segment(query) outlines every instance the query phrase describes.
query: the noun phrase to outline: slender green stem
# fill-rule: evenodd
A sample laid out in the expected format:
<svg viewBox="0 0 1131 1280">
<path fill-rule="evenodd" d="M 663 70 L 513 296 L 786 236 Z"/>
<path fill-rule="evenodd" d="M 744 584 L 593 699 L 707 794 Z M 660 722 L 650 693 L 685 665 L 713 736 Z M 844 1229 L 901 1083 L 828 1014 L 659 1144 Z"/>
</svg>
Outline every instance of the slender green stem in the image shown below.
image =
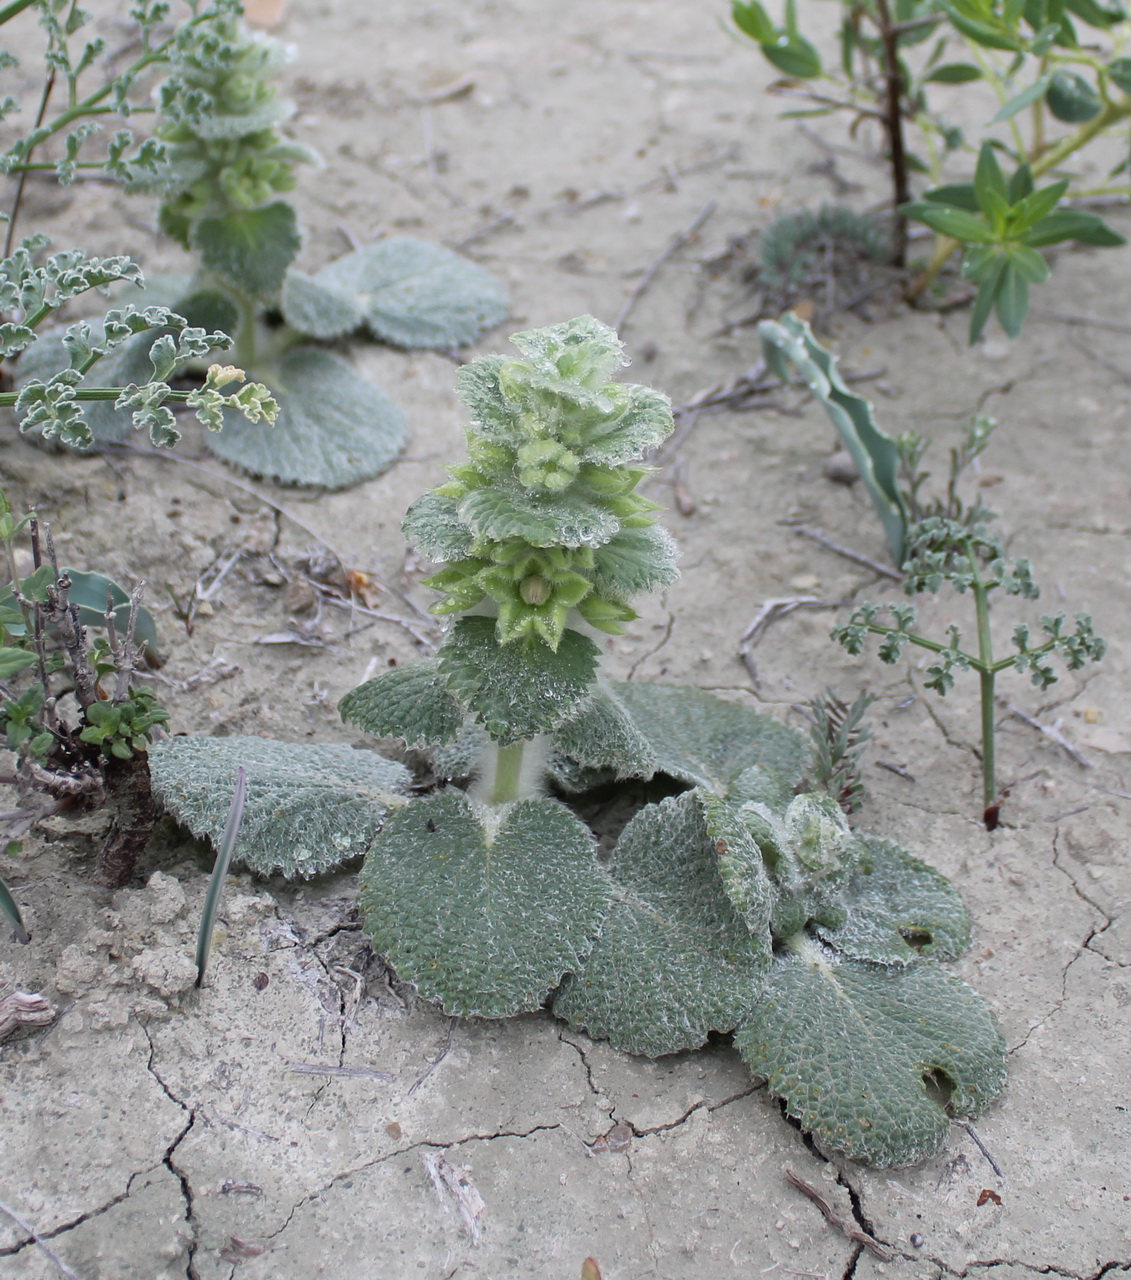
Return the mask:
<svg viewBox="0 0 1131 1280">
<path fill-rule="evenodd" d="M 21 12 L 35 3 L 35 0 L 13 0 L 0 11 L 0 25 L 3 25 Z"/>
<path fill-rule="evenodd" d="M 996 670 L 993 657 L 989 610 L 988 589 L 980 575 L 977 557 L 972 548 L 968 553 L 973 579 L 972 587 L 977 621 L 979 660 L 977 666 L 980 682 L 983 792 L 984 809 L 989 810 L 997 801 L 995 766 L 995 684 Z"/>
<path fill-rule="evenodd" d="M 1098 115 L 1083 125 L 1073 134 L 1053 146 L 1031 166 L 1034 179 L 1058 167 L 1062 162 L 1097 136 L 1121 120 L 1131 116 L 1131 96 L 1125 96 L 1122 102 L 1107 102 Z"/>
<path fill-rule="evenodd" d="M 125 389 L 121 387 L 79 387 L 74 392 L 74 400 L 84 402 L 116 401 Z M 170 390 L 164 400 L 176 403 L 185 403 L 194 392 L 181 390 Z M 1 392 L 0 397 L 0 407 L 7 407 L 16 404 L 20 392 Z"/>
<path fill-rule="evenodd" d="M 493 787 L 488 802 L 493 805 L 503 805 L 520 798 L 520 782 L 525 742 L 520 740 L 506 746 L 497 746 Z"/>
</svg>

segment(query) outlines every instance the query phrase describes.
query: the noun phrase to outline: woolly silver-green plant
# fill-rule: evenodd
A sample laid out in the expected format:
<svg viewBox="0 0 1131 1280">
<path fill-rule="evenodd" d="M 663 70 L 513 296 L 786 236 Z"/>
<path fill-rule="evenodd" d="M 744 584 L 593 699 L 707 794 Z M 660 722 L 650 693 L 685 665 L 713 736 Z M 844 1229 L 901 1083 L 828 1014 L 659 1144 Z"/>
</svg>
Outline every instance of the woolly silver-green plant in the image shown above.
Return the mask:
<svg viewBox="0 0 1131 1280">
<path fill-rule="evenodd" d="M 282 408 L 275 428 L 263 431 L 227 413 L 224 432 L 208 444 L 221 457 L 252 472 L 287 482 L 339 487 L 380 473 L 402 449 L 409 428 L 397 404 L 338 356 L 304 341 L 338 339 L 359 330 L 400 347 L 447 348 L 467 344 L 506 316 L 506 292 L 484 269 L 447 249 L 410 237 L 391 237 L 361 248 L 310 276 L 293 266 L 302 242 L 295 210 L 283 196 L 295 185 L 295 166 L 318 161 L 315 153 L 287 138 L 282 130 L 293 109 L 279 94 L 274 80 L 288 56 L 279 42 L 244 30 L 235 0 L 219 0 L 219 12 L 207 23 L 186 27 L 171 49 L 171 73 L 159 88 L 156 138 L 161 161 L 132 176 L 131 189 L 160 196 L 160 228 L 199 256 L 199 269 L 191 279 L 165 282 L 169 303 L 194 321 L 232 334 L 236 361 L 269 386 Z M 110 410 L 98 416 L 96 434 L 111 439 L 125 430 L 121 417 Z M 136 345 L 122 350 L 116 375 L 129 374 L 142 356 Z"/>
<path fill-rule="evenodd" d="M 442 566 L 429 580 L 451 625 L 435 657 L 381 674 L 349 693 L 339 706 L 344 718 L 379 738 L 395 738 L 429 757 L 431 774 L 450 783 L 408 800 L 404 780 L 382 778 L 368 828 L 344 809 L 336 820 L 365 846 L 359 906 L 374 949 L 450 1016 L 502 1017 L 543 1008 L 627 1052 L 656 1056 L 701 1047 L 712 1033 L 732 1034 L 746 1062 L 822 1145 L 880 1165 L 915 1163 L 936 1151 L 951 1125 L 938 1083 L 950 1087 L 952 1112 L 973 1117 L 1004 1084 L 1004 1046 L 984 1002 L 940 966 L 969 944 L 969 921 L 956 892 L 941 875 L 897 846 L 856 833 L 832 796 L 804 792 L 810 752 L 801 734 L 747 708 L 695 689 L 605 681 L 593 637 L 629 621 L 633 596 L 675 577 L 673 546 L 637 488 L 646 472 L 639 459 L 671 430 L 668 401 L 656 391 L 611 381 L 624 356 L 613 331 L 589 317 L 515 337 L 521 358 L 485 357 L 463 368 L 458 389 L 470 412 L 469 459 L 409 509 L 404 529 L 417 548 Z M 175 815 L 217 838 L 237 763 L 249 769 L 246 826 L 257 838 L 235 852 L 256 870 L 279 867 L 277 852 L 331 811 L 333 760 L 320 797 L 300 777 L 315 748 L 248 740 L 171 739 L 151 755 L 156 791 Z M 595 812 L 597 795 L 635 811 L 607 856 L 580 814 Z M 367 787 L 348 751 L 335 802 L 363 809 Z M 256 785 L 274 751 L 284 766 Z M 333 848 L 323 822 L 319 847 Z"/>
</svg>

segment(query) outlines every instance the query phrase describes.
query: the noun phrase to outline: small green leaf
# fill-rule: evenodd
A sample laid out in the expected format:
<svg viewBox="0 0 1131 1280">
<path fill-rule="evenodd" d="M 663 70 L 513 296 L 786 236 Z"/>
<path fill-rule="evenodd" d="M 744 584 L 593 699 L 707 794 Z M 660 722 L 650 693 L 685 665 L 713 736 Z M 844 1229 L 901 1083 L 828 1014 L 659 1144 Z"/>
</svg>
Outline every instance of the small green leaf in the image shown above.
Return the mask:
<svg viewBox="0 0 1131 1280">
<path fill-rule="evenodd" d="M 902 211 L 907 218 L 925 223 L 934 230 L 965 243 L 992 243 L 994 239 L 993 232 L 984 219 L 963 209 L 945 206 L 933 201 L 921 201 L 902 206 Z"/>
<path fill-rule="evenodd" d="M 755 764 L 778 772 L 792 784 L 800 780 L 807 764 L 808 748 L 800 734 L 769 717 L 696 689 L 628 682 L 611 686 L 656 756 L 655 770 L 723 797 L 741 774 Z"/>
<path fill-rule="evenodd" d="M 1106 6 L 1096 0 L 1066 0 L 1066 7 L 1083 21 L 1094 27 L 1106 30 L 1116 24 L 1127 20 L 1130 15 L 1120 0 L 1114 0 L 1110 5 Z"/>
<path fill-rule="evenodd" d="M 851 959 L 898 965 L 910 964 L 923 955 L 942 960 L 952 959 L 963 953 L 970 944 L 970 921 L 957 890 L 943 875 L 891 842 L 864 836 L 865 858 L 843 895 L 848 915 L 836 928 L 817 926 L 823 940 Z"/>
<path fill-rule="evenodd" d="M 788 76 L 803 79 L 820 77 L 823 71 L 819 52 L 812 43 L 798 35 L 791 37 L 780 35 L 773 41 L 762 45 L 763 54 L 776 67 Z"/>
<path fill-rule="evenodd" d="M 275 423 L 250 423 L 233 410 L 225 410 L 223 431 L 208 436 L 208 448 L 219 457 L 250 472 L 288 483 L 340 488 L 380 474 L 394 461 L 404 444 L 408 429 L 402 412 L 385 393 L 357 373 L 350 365 L 332 353 L 309 347 L 291 349 L 276 372 L 255 374 L 265 377 L 281 408 Z"/>
<path fill-rule="evenodd" d="M 0 679 L 6 680 L 33 665 L 37 662 L 36 654 L 23 649 L 11 647 L 1 647 L 0 652 Z"/>
<path fill-rule="evenodd" d="M 465 715 L 460 705 L 447 689 L 435 659 L 427 659 L 385 672 L 355 688 L 340 701 L 339 710 L 343 719 L 358 726 L 375 737 L 399 737 L 409 746 L 438 746 L 451 742 L 461 730 Z"/>
<path fill-rule="evenodd" d="M 995 124 L 1011 118 L 1044 96 L 1049 86 L 1051 76 L 1045 75 L 1038 78 L 1035 82 L 1006 102 L 999 110 L 990 123 Z"/>
<path fill-rule="evenodd" d="M 1021 242 L 1029 247 L 1038 248 L 1070 239 L 1096 247 L 1118 247 L 1127 243 L 1126 238 L 1108 227 L 1098 215 L 1072 209 L 1057 209 L 1022 235 Z"/>
<path fill-rule="evenodd" d="M 967 63 L 950 63 L 940 65 L 931 70 L 923 79 L 923 83 L 929 83 L 934 82 L 952 84 L 968 83 L 983 77 L 983 71 L 975 65 Z"/>
<path fill-rule="evenodd" d="M 329 287 L 338 298 L 351 297 L 375 337 L 401 347 L 426 349 L 465 346 L 475 341 L 486 331 L 501 323 L 509 313 L 509 301 L 500 283 L 479 265 L 447 249 L 413 237 L 397 236 L 378 240 L 331 263 L 313 277 L 313 284 Z M 329 336 L 308 329 L 315 336 Z"/>
<path fill-rule="evenodd" d="M 709 829 L 705 807 L 709 800 L 694 790 L 642 809 L 622 832 L 608 868 L 614 884 L 612 904 L 591 955 L 579 971 L 567 978 L 552 1005 L 556 1015 L 627 1052 L 657 1057 L 702 1045 L 711 1031 L 731 1031 L 757 999 L 771 961 L 768 930 L 751 933 L 728 900 L 719 875 L 717 841 Z M 727 827 L 732 839 L 752 843 L 732 826 Z"/>
<path fill-rule="evenodd" d="M 1131 94 L 1131 56 L 1114 59 L 1108 63 L 1105 69 L 1108 76 L 1113 83 L 1125 93 Z"/>
<path fill-rule="evenodd" d="M 426 492 L 411 504 L 402 523 L 402 530 L 406 538 L 418 553 L 435 561 L 453 562 L 469 558 L 472 546 L 472 535 L 459 514 L 459 505 L 456 500 L 433 492 Z"/>
<path fill-rule="evenodd" d="M 1052 75 L 1046 95 L 1046 101 L 1052 115 L 1063 122 L 1080 123 L 1093 119 L 1101 112 L 1103 104 L 1096 90 L 1079 74 L 1061 69 Z"/>
<path fill-rule="evenodd" d="M 232 779 L 238 766 L 246 768 L 248 788 L 247 803 L 235 858 L 260 875 L 282 874 L 294 878 L 311 878 L 364 853 L 387 815 L 389 796 L 404 793 L 412 777 L 404 766 L 370 751 L 360 751 L 338 744 L 295 744 L 256 737 L 172 737 L 154 745 L 148 755 L 155 798 L 194 835 L 219 843 L 230 807 Z"/>
<path fill-rule="evenodd" d="M 841 959 L 811 939 L 798 942 L 798 953 L 777 957 L 763 998 L 737 1033 L 734 1042 L 754 1075 L 766 1076 L 770 1093 L 784 1099 L 788 1113 L 825 1148 L 883 1167 L 915 1164 L 937 1151 L 950 1127 L 950 1116 L 928 1091 L 927 1077 L 943 1078 L 952 1090 L 951 1105 L 958 1116 L 976 1116 L 1005 1084 L 1005 1047 L 989 1010 L 976 993 L 929 960 L 894 968 Z"/>
<path fill-rule="evenodd" d="M 777 30 L 763 6 L 756 0 L 734 0 L 732 7 L 732 17 L 739 30 L 761 44 L 772 43 L 777 37 Z"/>
<path fill-rule="evenodd" d="M 448 634 L 438 654 L 439 667 L 449 689 L 501 745 L 552 731 L 574 715 L 588 694 L 596 673 L 600 651 L 591 639 L 573 630 L 565 630 L 556 652 L 539 639 L 499 644 L 494 618 L 473 616 L 460 618 Z"/>
<path fill-rule="evenodd" d="M 999 320 L 1008 335 L 1012 338 L 1019 335 L 1029 310 L 1029 283 L 1011 256 L 1007 256 L 1000 277 L 996 294 L 996 307 Z"/>
<path fill-rule="evenodd" d="M 204 265 L 232 283 L 237 290 L 264 301 L 272 300 L 282 287 L 286 271 L 300 248 L 300 239 L 295 211 L 287 202 L 277 201 L 262 208 L 237 210 L 220 217 L 200 219 L 193 231 L 193 245 L 201 254 Z"/>
<path fill-rule="evenodd" d="M 576 969 L 590 949 L 609 902 L 609 882 L 595 860 L 593 839 L 586 827 L 560 803 L 545 799 L 522 800 L 504 809 L 498 823 L 487 830 L 463 793 L 450 789 L 414 802 L 391 817 L 371 848 L 361 875 L 360 902 L 365 928 L 376 950 L 387 957 L 401 979 L 415 983 L 423 998 L 440 1000 L 447 1013 L 460 1016 L 503 1017 L 538 1008 L 565 973 Z"/>
<path fill-rule="evenodd" d="M 923 199 L 928 202 L 952 207 L 976 214 L 979 208 L 973 183 L 960 183 L 958 184 L 945 184 L 924 193 Z"/>
</svg>

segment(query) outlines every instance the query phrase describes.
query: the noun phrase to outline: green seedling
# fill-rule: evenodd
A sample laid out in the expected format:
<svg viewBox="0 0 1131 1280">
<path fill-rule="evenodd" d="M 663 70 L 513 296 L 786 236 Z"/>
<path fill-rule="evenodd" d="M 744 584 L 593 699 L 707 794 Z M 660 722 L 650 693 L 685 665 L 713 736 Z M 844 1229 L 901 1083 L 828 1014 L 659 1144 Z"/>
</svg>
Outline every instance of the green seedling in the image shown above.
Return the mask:
<svg viewBox="0 0 1131 1280">
<path fill-rule="evenodd" d="M 280 95 L 274 80 L 288 57 L 280 43 L 244 31 L 237 0 L 215 0 L 212 20 L 186 25 L 166 51 L 171 72 L 159 88 L 153 162 L 126 177 L 131 190 L 158 195 L 160 229 L 197 257 L 194 275 L 151 281 L 151 295 L 204 328 L 233 335 L 235 362 L 269 387 L 281 409 L 273 427 L 240 418 L 229 404 L 216 402 L 209 425 L 225 428 L 207 443 L 219 457 L 252 472 L 287 482 L 339 487 L 378 474 L 394 460 L 406 440 L 407 424 L 398 406 L 338 355 L 310 342 L 336 340 L 361 332 L 398 347 L 446 349 L 471 343 L 507 315 L 507 295 L 484 269 L 445 248 L 411 237 L 390 237 L 362 247 L 311 275 L 294 266 L 301 242 L 296 212 L 285 196 L 296 184 L 296 166 L 317 161 L 317 155 L 287 138 L 282 130 L 293 109 Z M 136 341 L 118 347 L 101 377 L 130 383 L 140 377 L 146 353 Z M 108 404 L 90 417 L 99 441 L 120 438 L 129 428 L 117 405 Z"/>
<path fill-rule="evenodd" d="M 258 873 L 310 876 L 359 858 L 362 922 L 375 950 L 448 1015 L 499 1018 L 542 1008 L 624 1051 L 654 1057 L 701 1047 L 713 1032 L 731 1034 L 748 1065 L 822 1146 L 882 1165 L 914 1163 L 938 1149 L 954 1115 L 975 1115 L 1004 1085 L 1004 1046 L 984 1003 L 941 966 L 968 946 L 969 922 L 955 890 L 941 875 L 896 845 L 853 831 L 840 804 L 859 801 L 855 761 L 863 740 L 860 711 L 829 700 L 816 715 L 823 746 L 813 754 L 799 733 L 745 707 L 690 688 L 609 681 L 598 640 L 631 622 L 635 596 L 674 581 L 675 548 L 638 487 L 648 472 L 638 461 L 672 431 L 670 404 L 659 392 L 613 380 L 625 357 L 614 332 L 588 316 L 514 336 L 518 357 L 484 356 L 461 368 L 456 385 L 469 413 L 468 458 L 410 508 L 403 527 L 412 544 L 438 567 L 430 580 L 450 625 L 435 657 L 385 672 L 345 695 L 342 717 L 377 738 L 393 738 L 425 755 L 430 785 L 413 789 L 408 769 L 371 751 L 245 739 L 169 738 L 151 752 L 155 795 L 193 833 L 219 840 L 235 765 L 247 769 L 247 806 L 234 857 Z M 579 815 L 608 814 L 610 798 L 620 820 L 593 829 Z M 597 831 L 610 841 L 627 809 L 632 815 L 608 853 L 598 852 Z M 941 1075 L 952 1089 L 946 1106 L 933 1084 Z"/>
<path fill-rule="evenodd" d="M 77 248 L 45 256 L 47 238 L 34 233 L 17 242 L 14 234 L 27 177 L 42 170 L 69 184 L 80 171 L 99 170 L 119 180 L 134 181 L 159 170 L 164 150 L 154 139 L 138 144 L 127 127 L 114 133 L 100 157 L 91 159 L 93 137 L 107 114 L 125 119 L 145 109 L 138 83 L 149 69 L 168 61 L 183 32 L 206 29 L 218 19 L 219 7 L 191 4 L 181 31 L 161 37 L 170 4 L 139 0 L 131 10 L 140 52 L 125 68 L 107 79 L 98 73 L 103 41 L 81 36 L 91 14 L 75 5 L 62 6 L 50 0 L 31 0 L 0 9 L 0 28 L 28 11 L 37 17 L 45 37 L 43 94 L 36 124 L 0 157 L 0 171 L 15 178 L 0 273 L 0 360 L 19 360 L 20 389 L 0 391 L 0 405 L 14 406 L 21 429 L 78 448 L 90 447 L 100 409 L 115 411 L 124 431 L 145 430 L 155 445 L 171 445 L 178 437 L 171 405 L 184 404 L 212 428 L 224 410 L 251 422 L 269 422 L 277 409 L 265 387 L 244 382 L 241 370 L 213 365 L 198 390 L 175 389 L 169 384 L 191 363 L 206 363 L 210 354 L 232 344 L 214 325 L 196 326 L 168 307 L 124 304 L 107 311 L 101 320 L 80 322 L 52 334 L 45 331 L 60 318 L 63 308 L 91 291 L 107 292 L 112 285 L 138 289 L 144 282 L 138 266 L 125 254 L 93 258 Z M 116 367 L 126 347 L 136 354 L 128 378 L 115 378 Z M 51 112 L 52 92 L 65 90 L 67 106 Z M 9 96 L 0 103 L 0 116 L 14 113 L 20 105 Z M 0 69 L 17 65 L 13 55 L 0 49 Z M 58 152 L 53 160 L 36 158 L 50 148 Z"/>
<path fill-rule="evenodd" d="M 12 927 L 17 941 L 24 945 L 31 941 L 28 933 L 18 906 L 5 882 L 0 877 L 0 911 Z"/>
<path fill-rule="evenodd" d="M 1131 116 L 1131 59 L 1121 55 L 1131 24 L 1123 1 L 1046 0 L 841 0 L 840 67 L 826 66 L 817 48 L 801 31 L 794 0 L 787 0 L 784 25 L 779 26 L 759 0 L 732 0 L 732 22 L 786 76 L 771 91 L 801 95 L 808 103 L 785 116 L 851 115 L 853 135 L 868 120 L 881 125 L 891 178 L 894 262 L 905 265 L 907 218 L 923 222 L 938 233 L 930 263 L 908 286 L 908 299 L 921 297 L 956 250 L 965 250 L 964 274 L 979 286 L 970 341 L 976 341 L 995 306 L 1005 331 L 1015 337 L 1026 319 L 1028 288 L 1050 274 L 1040 248 L 1067 240 L 1105 248 L 1126 243 L 1097 217 L 1063 206 L 1067 198 L 1111 192 L 1127 195 L 1128 160 L 1117 165 L 1102 188 L 1088 191 L 1069 176 L 1035 191 L 1034 182 L 1046 174 L 1063 175 L 1066 163 L 1098 138 L 1125 127 Z M 998 101 L 997 113 L 985 121 L 975 148 L 930 100 L 937 86 L 987 86 Z M 974 183 L 940 185 L 961 156 L 978 151 Z M 1004 153 L 1016 168 L 1008 183 L 1002 176 L 993 151 Z M 934 189 L 913 201 L 913 180 L 921 173 Z"/>
<path fill-rule="evenodd" d="M 994 310 L 1009 337 L 1018 337 L 1028 313 L 1030 286 L 1044 281 L 1051 275 L 1048 263 L 1038 249 L 1067 240 L 1105 248 L 1127 243 L 1094 214 L 1058 207 L 1070 184 L 1066 178 L 1036 191 L 1029 164 L 1022 164 L 1007 182 L 991 144 L 985 142 L 980 152 L 973 184 L 955 184 L 928 191 L 922 201 L 905 205 L 904 214 L 965 245 L 963 275 L 978 285 L 969 327 L 970 344 L 976 343 Z"/>
<path fill-rule="evenodd" d="M 977 641 L 974 653 L 962 647 L 959 627 L 950 625 L 944 642 L 917 633 L 915 605 L 895 603 L 885 607 L 892 623 L 880 622 L 881 607 L 868 602 L 855 609 L 847 623 L 834 629 L 833 636 L 852 654 L 860 654 L 869 633 L 881 636 L 878 654 L 886 664 L 898 661 L 907 643 L 931 652 L 936 659 L 927 669 L 925 686 L 944 697 L 954 685 L 955 672 L 974 670 L 979 676 L 984 824 L 989 831 L 998 826 L 1000 803 L 995 767 L 996 678 L 1007 669 L 1029 674 L 1033 684 L 1044 691 L 1059 678 L 1049 659 L 1057 656 L 1069 670 L 1078 670 L 1088 662 L 1102 659 L 1106 643 L 1094 634 L 1091 616 L 1078 613 L 1071 629 L 1064 614 L 1039 618 L 1040 637 L 1034 644 L 1033 629 L 1027 622 L 1015 625 L 1012 635 L 1013 653 L 995 658 L 990 616 L 991 596 L 996 592 L 1035 600 L 1039 594 L 1028 559 L 1007 559 L 1000 540 L 984 527 L 931 516 L 913 527 L 904 568 L 907 594 L 936 593 L 946 584 L 960 594 L 969 594 L 974 608 Z"/>
<path fill-rule="evenodd" d="M 109 804 L 113 821 L 100 856 L 99 875 L 106 883 L 123 884 L 153 825 L 147 757 L 154 731 L 169 720 L 150 689 L 133 684 L 146 652 L 155 657 L 156 635 L 152 617 L 140 605 L 140 589 L 129 595 L 101 574 L 76 574 L 87 602 L 81 606 L 72 596 L 72 576 L 58 565 L 49 529 L 30 516 L 17 520 L 5 495 L 0 491 L 0 540 L 12 579 L 0 594 L 0 732 L 16 759 L 15 779 L 21 807 L 4 814 L 5 836 L 10 841 L 25 833 L 40 819 L 67 806 Z M 16 575 L 14 545 L 24 528 L 29 532 L 34 568 L 30 574 Z M 65 712 L 59 698 L 72 692 L 77 710 Z M 95 609 L 90 592 L 104 588 L 101 612 Z M 105 628 L 105 635 L 90 643 L 87 626 Z"/>
</svg>

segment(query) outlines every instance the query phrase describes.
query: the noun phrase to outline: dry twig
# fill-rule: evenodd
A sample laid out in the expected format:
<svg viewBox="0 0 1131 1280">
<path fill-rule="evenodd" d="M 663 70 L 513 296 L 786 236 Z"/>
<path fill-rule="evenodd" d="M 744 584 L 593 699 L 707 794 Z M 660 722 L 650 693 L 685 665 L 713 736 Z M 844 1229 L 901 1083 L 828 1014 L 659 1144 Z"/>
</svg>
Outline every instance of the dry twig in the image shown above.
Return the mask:
<svg viewBox="0 0 1131 1280">
<path fill-rule="evenodd" d="M 613 327 L 618 333 L 622 332 L 631 314 L 640 298 L 665 262 L 684 245 L 692 239 L 717 208 L 717 202 L 711 200 L 703 207 L 689 225 L 670 240 L 668 244 L 649 265 L 630 293 L 615 321 Z"/>
<path fill-rule="evenodd" d="M 839 1216 L 817 1189 L 803 1180 L 788 1168 L 783 1170 L 785 1178 L 812 1201 L 831 1224 L 842 1232 L 849 1240 L 862 1245 L 880 1260 L 886 1262 L 891 1260 L 893 1255 L 869 1234 Z"/>
<path fill-rule="evenodd" d="M 1026 724 L 1035 729 L 1055 743 L 1075 762 L 1086 769 L 1092 767 L 1093 762 L 1086 757 L 1059 732 L 1057 725 L 1047 726 L 1010 703 L 1004 703 L 1008 712 Z"/>
</svg>

